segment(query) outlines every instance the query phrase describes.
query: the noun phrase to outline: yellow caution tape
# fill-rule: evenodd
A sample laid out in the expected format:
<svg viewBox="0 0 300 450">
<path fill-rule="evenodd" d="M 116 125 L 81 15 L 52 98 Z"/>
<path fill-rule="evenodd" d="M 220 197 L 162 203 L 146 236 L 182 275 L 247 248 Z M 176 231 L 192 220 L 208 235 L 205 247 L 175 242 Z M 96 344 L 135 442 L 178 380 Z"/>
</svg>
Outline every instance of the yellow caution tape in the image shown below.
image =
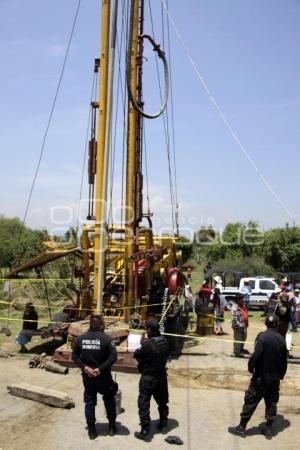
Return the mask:
<svg viewBox="0 0 300 450">
<path fill-rule="evenodd" d="M 118 306 L 104 308 L 107 309 L 113 308 L 123 310 L 128 309 L 132 309 L 132 310 L 136 309 L 145 308 L 153 306 L 160 306 L 163 304 L 161 303 L 155 303 L 157 304 L 152 304 L 146 305 L 148 304 L 136 306 L 121 307 L 123 306 L 118 307 Z M 57 306 L 49 307 L 46 305 L 32 304 L 36 308 L 44 308 L 51 309 L 64 308 L 68 306 L 69 305 L 61 306 Z M 86 308 L 68 307 L 68 309 L 72 310 L 85 311 L 90 311 L 95 309 L 93 308 Z M 0 300 L 0 304 L 14 305 L 14 301 L 8 301 Z M 173 302 L 172 301 L 167 303 L 167 304 L 171 304 Z"/>
<path fill-rule="evenodd" d="M 190 339 L 202 341 L 212 341 L 232 343 L 237 343 L 253 345 L 256 343 L 252 341 L 242 341 L 231 339 L 217 338 L 213 338 L 206 336 L 182 335 L 173 333 L 169 333 L 163 332 L 162 334 L 166 336 L 175 337 L 185 339 Z M 52 322 L 40 320 L 25 320 L 28 322 L 35 322 L 51 324 L 67 325 L 76 324 L 76 322 Z M 132 333 L 136 333 L 140 334 L 141 330 L 132 329 L 125 327 L 123 328 L 118 328 L 118 331 L 127 331 Z M 4 321 L 8 320 L 15 321 L 23 321 L 23 318 L 0 317 L 0 320 Z M 293 348 L 300 348 L 300 345 L 293 345 Z"/>
<path fill-rule="evenodd" d="M 0 317 L 0 320 L 5 321 L 9 320 L 10 321 L 19 321 L 34 322 L 50 324 L 69 325 L 73 322 L 55 322 L 40 320 L 35 320 L 19 318 L 7 317 Z"/>
<path fill-rule="evenodd" d="M 0 278 L 0 282 L 37 282 L 52 281 L 66 281 L 71 282 L 69 278 L 66 279 L 62 278 L 24 278 L 20 279 L 6 278 Z"/>
</svg>

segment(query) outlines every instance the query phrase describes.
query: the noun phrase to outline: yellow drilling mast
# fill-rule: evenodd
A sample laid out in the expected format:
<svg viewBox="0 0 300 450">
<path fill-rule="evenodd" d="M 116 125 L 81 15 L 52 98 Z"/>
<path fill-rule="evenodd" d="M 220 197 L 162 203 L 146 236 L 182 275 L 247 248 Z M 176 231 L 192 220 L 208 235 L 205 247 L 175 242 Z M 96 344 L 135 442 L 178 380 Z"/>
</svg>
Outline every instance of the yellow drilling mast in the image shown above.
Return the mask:
<svg viewBox="0 0 300 450">
<path fill-rule="evenodd" d="M 100 74 L 99 87 L 99 100 L 93 103 L 92 135 L 90 144 L 89 167 L 89 179 L 92 205 L 89 209 L 88 219 L 93 220 L 94 224 L 83 228 L 82 246 L 84 250 L 83 269 L 83 298 L 81 305 L 94 311 L 109 315 L 121 315 L 126 322 L 144 320 L 147 316 L 155 317 L 165 323 L 167 317 L 161 318 L 166 308 L 166 302 L 171 296 L 173 304 L 168 309 L 168 316 L 176 316 L 181 307 L 178 300 L 184 284 L 184 277 L 180 271 L 181 254 L 175 248 L 176 236 L 153 236 L 151 214 L 143 211 L 142 143 L 143 139 L 143 121 L 145 117 L 154 118 L 161 114 L 165 106 L 154 116 L 145 113 L 142 86 L 143 43 L 147 38 L 164 63 L 167 86 L 167 63 L 164 53 L 151 36 L 144 34 L 144 0 L 131 0 L 127 50 L 126 73 L 128 92 L 128 103 L 126 171 L 126 181 L 124 207 L 125 223 L 118 226 L 109 226 L 107 222 L 107 193 L 109 154 L 109 142 L 111 119 L 113 85 L 114 47 L 117 21 L 116 17 L 118 0 L 102 0 L 101 39 L 101 58 L 96 67 Z M 147 221 L 147 226 L 141 223 Z"/>
</svg>

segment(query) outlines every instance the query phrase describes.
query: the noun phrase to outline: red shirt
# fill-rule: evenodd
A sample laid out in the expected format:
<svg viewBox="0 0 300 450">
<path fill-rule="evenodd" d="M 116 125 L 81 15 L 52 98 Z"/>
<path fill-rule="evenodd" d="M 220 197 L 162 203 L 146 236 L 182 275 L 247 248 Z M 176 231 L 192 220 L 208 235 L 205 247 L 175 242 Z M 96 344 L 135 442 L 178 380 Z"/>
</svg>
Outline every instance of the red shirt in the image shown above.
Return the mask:
<svg viewBox="0 0 300 450">
<path fill-rule="evenodd" d="M 208 286 L 202 286 L 199 291 L 200 292 L 198 293 L 203 292 L 206 299 L 209 300 L 211 296 L 212 292 L 212 289 Z"/>
</svg>

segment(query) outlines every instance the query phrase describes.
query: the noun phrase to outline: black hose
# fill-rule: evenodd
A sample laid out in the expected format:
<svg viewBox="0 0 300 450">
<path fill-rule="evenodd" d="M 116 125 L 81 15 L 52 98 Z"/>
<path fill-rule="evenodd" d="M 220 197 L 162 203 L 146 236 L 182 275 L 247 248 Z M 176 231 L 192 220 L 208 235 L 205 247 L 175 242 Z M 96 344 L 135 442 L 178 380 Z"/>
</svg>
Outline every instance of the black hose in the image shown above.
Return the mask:
<svg viewBox="0 0 300 450">
<path fill-rule="evenodd" d="M 163 62 L 164 68 L 165 90 L 163 102 L 158 112 L 151 114 L 144 111 L 138 104 L 132 92 L 131 87 L 131 55 L 133 35 L 134 8 L 135 0 L 131 0 L 129 32 L 128 45 L 126 61 L 126 67 L 127 85 L 129 98 L 135 110 L 139 113 L 144 117 L 151 119 L 157 118 L 162 114 L 166 107 L 168 99 L 169 91 L 169 70 L 167 60 L 165 54 L 151 36 L 146 34 L 139 36 L 139 39 L 148 39 L 153 46 L 153 50 L 157 52 L 159 57 Z"/>
</svg>

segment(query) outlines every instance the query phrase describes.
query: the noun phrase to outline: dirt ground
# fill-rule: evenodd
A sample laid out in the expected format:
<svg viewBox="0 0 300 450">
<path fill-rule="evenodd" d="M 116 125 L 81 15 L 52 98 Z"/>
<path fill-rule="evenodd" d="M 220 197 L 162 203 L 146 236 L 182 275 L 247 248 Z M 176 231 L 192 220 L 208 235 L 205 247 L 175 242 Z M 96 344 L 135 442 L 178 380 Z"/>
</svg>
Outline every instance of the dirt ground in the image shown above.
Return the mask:
<svg viewBox="0 0 300 450">
<path fill-rule="evenodd" d="M 230 324 L 226 323 L 225 330 L 229 333 L 221 338 L 211 337 L 198 341 L 190 340 L 186 341 L 182 356 L 169 364 L 170 398 L 170 427 L 168 435 L 178 435 L 184 442 L 183 449 L 195 450 L 202 448 L 214 450 L 233 449 L 255 449 L 262 448 L 275 450 L 284 449 L 295 450 L 299 448 L 297 432 L 300 426 L 300 365 L 293 363 L 289 364 L 287 376 L 282 386 L 282 393 L 278 407 L 278 415 L 274 427 L 276 436 L 269 442 L 261 433 L 260 427 L 264 420 L 264 408 L 262 403 L 258 408 L 249 425 L 246 439 L 230 435 L 227 431 L 227 427 L 238 423 L 243 399 L 243 392 L 249 381 L 246 359 L 237 359 L 229 356 L 232 350 Z M 99 398 L 97 413 L 99 437 L 94 442 L 88 440 L 84 422 L 83 405 L 83 391 L 79 369 L 71 369 L 68 375 L 53 374 L 40 369 L 28 369 L 29 355 L 18 355 L 0 359 L 0 450 L 20 450 L 26 448 L 32 450 L 45 450 L 92 449 L 101 446 L 106 449 L 140 449 L 153 447 L 163 450 L 171 447 L 164 440 L 166 436 L 156 433 L 155 426 L 158 415 L 155 404 L 152 404 L 152 430 L 154 434 L 152 443 L 144 443 L 137 440 L 133 434 L 139 428 L 137 412 L 138 375 L 117 373 L 117 380 L 122 391 L 122 406 L 125 410 L 118 418 L 119 435 L 109 438 L 101 398 Z M 7 384 L 26 382 L 63 391 L 75 400 L 75 408 L 68 410 L 59 409 L 9 395 L 7 391 Z M 249 329 L 249 342 L 253 342 L 258 331 L 263 328 L 260 318 Z M 12 339 L 1 341 L 0 350 L 16 350 Z M 294 356 L 300 356 L 300 338 L 294 335 Z M 253 346 L 249 343 L 247 347 L 251 350 Z"/>
</svg>

